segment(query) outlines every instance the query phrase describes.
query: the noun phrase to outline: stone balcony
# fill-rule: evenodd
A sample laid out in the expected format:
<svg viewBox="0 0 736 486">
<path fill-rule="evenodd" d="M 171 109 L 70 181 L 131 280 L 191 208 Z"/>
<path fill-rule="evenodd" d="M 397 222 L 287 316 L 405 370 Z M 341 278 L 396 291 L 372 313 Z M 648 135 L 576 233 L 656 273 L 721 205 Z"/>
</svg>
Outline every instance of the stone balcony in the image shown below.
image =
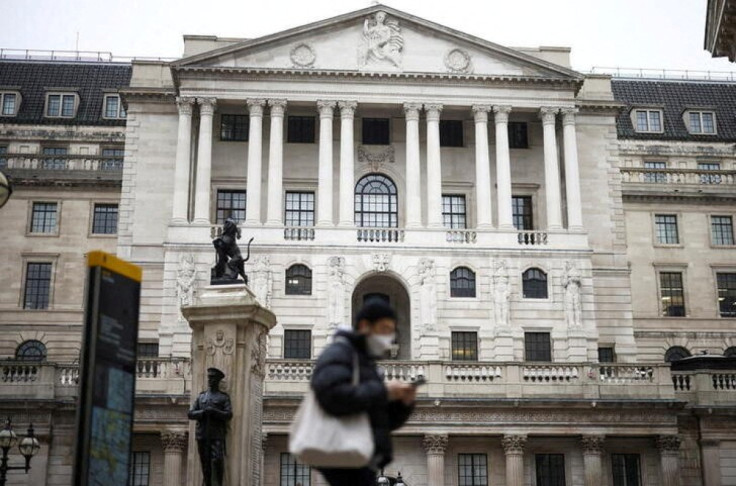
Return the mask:
<svg viewBox="0 0 736 486">
<path fill-rule="evenodd" d="M 736 171 L 718 170 L 676 169 L 660 169 L 624 167 L 620 169 L 622 177 L 623 189 L 624 194 L 633 196 L 640 195 L 672 195 L 676 193 L 683 195 L 700 195 L 717 196 L 721 194 L 733 195 L 736 190 Z"/>
<path fill-rule="evenodd" d="M 42 183 L 46 181 L 94 181 L 98 183 L 110 183 L 119 185 L 122 179 L 123 158 L 80 155 L 51 155 L 29 154 L 8 154 L 0 155 L 0 168 L 14 179 L 15 183 Z"/>
</svg>

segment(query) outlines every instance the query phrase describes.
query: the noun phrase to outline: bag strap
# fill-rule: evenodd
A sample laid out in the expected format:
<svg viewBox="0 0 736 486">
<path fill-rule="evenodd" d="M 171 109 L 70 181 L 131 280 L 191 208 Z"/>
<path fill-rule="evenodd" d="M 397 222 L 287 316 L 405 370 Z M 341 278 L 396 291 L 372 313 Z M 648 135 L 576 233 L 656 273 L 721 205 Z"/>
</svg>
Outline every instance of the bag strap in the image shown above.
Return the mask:
<svg viewBox="0 0 736 486">
<path fill-rule="evenodd" d="M 359 358 L 357 353 L 348 339 L 342 336 L 338 336 L 335 340 L 337 342 L 342 342 L 350 347 L 353 357 L 353 375 L 352 386 L 358 386 L 360 382 Z"/>
</svg>

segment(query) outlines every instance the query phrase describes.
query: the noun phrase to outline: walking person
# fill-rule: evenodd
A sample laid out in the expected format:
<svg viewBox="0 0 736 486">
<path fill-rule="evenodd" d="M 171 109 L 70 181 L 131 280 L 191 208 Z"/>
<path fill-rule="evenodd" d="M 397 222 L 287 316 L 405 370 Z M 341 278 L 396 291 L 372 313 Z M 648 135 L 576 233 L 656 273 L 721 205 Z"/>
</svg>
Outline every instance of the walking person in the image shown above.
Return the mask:
<svg viewBox="0 0 736 486">
<path fill-rule="evenodd" d="M 318 359 L 312 376 L 311 385 L 318 403 L 326 413 L 337 417 L 363 413 L 368 413 L 374 441 L 374 454 L 368 465 L 361 468 L 319 468 L 320 472 L 331 486 L 374 486 L 377 471 L 392 461 L 392 442 L 390 433 L 403 425 L 413 410 L 417 389 L 410 384 L 397 381 L 384 382 L 375 360 L 384 356 L 390 349 L 396 335 L 397 316 L 394 310 L 383 300 L 373 299 L 368 301 L 358 313 L 352 330 L 338 330 L 334 342 L 325 349 Z M 358 363 L 359 378 L 354 385 L 354 363 Z"/>
</svg>

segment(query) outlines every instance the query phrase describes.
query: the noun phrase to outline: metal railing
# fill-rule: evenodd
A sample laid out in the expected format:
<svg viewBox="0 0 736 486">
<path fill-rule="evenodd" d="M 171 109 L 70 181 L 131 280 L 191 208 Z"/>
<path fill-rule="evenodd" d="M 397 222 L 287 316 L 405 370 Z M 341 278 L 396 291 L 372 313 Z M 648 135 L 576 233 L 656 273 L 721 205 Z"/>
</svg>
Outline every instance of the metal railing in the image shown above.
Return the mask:
<svg viewBox="0 0 736 486">
<path fill-rule="evenodd" d="M 624 78 L 647 79 L 674 80 L 703 81 L 732 82 L 736 81 L 736 71 L 714 71 L 671 69 L 637 68 L 615 67 L 592 67 L 589 74 L 607 74 L 615 77 Z"/>
<path fill-rule="evenodd" d="M 94 62 L 95 63 L 129 63 L 135 60 L 154 61 L 169 62 L 179 59 L 175 57 L 130 56 L 116 56 L 107 51 L 54 50 L 22 49 L 0 48 L 0 59 L 7 60 L 40 61 Z"/>
</svg>

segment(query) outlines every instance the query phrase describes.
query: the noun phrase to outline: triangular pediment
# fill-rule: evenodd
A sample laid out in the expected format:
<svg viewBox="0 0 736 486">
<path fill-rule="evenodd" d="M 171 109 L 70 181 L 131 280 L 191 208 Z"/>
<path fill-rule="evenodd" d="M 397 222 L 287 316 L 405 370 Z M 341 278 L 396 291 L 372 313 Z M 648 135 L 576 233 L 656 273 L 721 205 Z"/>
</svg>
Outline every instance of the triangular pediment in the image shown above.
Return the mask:
<svg viewBox="0 0 736 486">
<path fill-rule="evenodd" d="M 368 8 L 263 37 L 247 40 L 185 58 L 171 64 L 174 69 L 190 67 L 261 69 L 292 69 L 321 71 L 392 72 L 411 74 L 461 74 L 487 76 L 525 76 L 577 80 L 581 79 L 581 75 L 570 69 L 532 56 L 449 28 L 382 5 L 375 5 Z"/>
</svg>

